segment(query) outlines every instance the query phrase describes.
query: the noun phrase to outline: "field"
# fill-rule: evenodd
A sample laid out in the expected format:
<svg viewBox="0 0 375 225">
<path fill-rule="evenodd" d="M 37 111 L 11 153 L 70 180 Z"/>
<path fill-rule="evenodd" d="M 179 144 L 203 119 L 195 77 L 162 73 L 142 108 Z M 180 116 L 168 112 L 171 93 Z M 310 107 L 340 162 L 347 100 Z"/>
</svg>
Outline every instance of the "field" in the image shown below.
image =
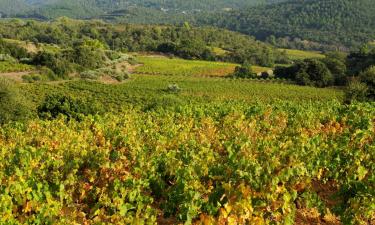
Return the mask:
<svg viewBox="0 0 375 225">
<path fill-rule="evenodd" d="M 335 225 L 356 223 L 369 224 L 374 215 L 373 202 L 374 188 L 374 131 L 375 105 L 371 103 L 342 104 L 344 91 L 338 89 L 305 87 L 265 80 L 233 79 L 222 77 L 233 71 L 234 64 L 139 56 L 137 60 L 141 63 L 127 81 L 110 85 L 95 81 L 77 80 L 51 83 L 16 84 L 33 106 L 30 110 L 35 114 L 48 95 L 66 96 L 88 102 L 98 107 L 97 115 L 81 116 L 76 120 L 61 116 L 53 120 L 33 119 L 29 122 L 10 124 L 0 127 L 0 195 L 1 199 L 0 224 L 208 224 L 280 224 L 291 225 L 320 224 Z M 58 102 L 55 109 L 67 112 L 78 105 Z"/>
<path fill-rule="evenodd" d="M 331 224 L 339 224 L 337 214 L 344 221 L 367 221 L 371 216 L 372 201 L 368 198 L 374 190 L 371 182 L 374 156 L 373 146 L 374 130 L 374 105 L 359 104 L 347 107 L 333 101 L 277 101 L 270 104 L 260 102 L 249 104 L 238 101 L 175 105 L 169 109 L 164 104 L 157 108 L 127 109 L 120 114 L 103 116 L 90 116 L 78 121 L 67 121 L 63 118 L 51 121 L 34 120 L 24 125 L 5 126 L 0 129 L 0 175 L 2 179 L 0 222 L 7 224 L 34 224 L 41 221 L 56 224 L 93 224 L 98 223 L 121 224 L 293 224 L 296 219 L 304 224 L 320 220 L 320 216 L 310 217 L 316 213 Z M 342 193 L 338 200 L 331 200 L 334 193 Z"/>
<path fill-rule="evenodd" d="M 288 57 L 292 60 L 302 60 L 308 58 L 324 58 L 325 56 L 319 52 L 313 51 L 307 51 L 291 49 L 280 49 L 278 50 L 285 51 Z"/>
<path fill-rule="evenodd" d="M 212 62 L 193 60 L 186 60 L 174 58 L 168 58 L 160 56 L 140 56 L 136 58 L 142 65 L 136 69 L 136 73 L 140 74 L 157 75 L 165 75 L 204 76 L 226 76 L 234 72 L 234 70 L 237 64 L 226 63 L 220 62 Z M 255 66 L 253 68 L 255 73 L 263 72 L 269 70 L 270 68 Z"/>
<path fill-rule="evenodd" d="M 250 103 L 259 102 L 265 102 L 290 101 L 295 102 L 308 101 L 327 101 L 334 100 L 341 101 L 343 96 L 342 91 L 335 89 L 320 89 L 268 82 L 259 80 L 248 80 L 221 78 L 195 77 L 183 76 L 141 75 L 133 74 L 130 80 L 116 85 L 107 85 L 99 82 L 83 81 L 70 81 L 54 85 L 48 84 L 31 84 L 23 85 L 22 90 L 26 92 L 35 103 L 37 105 L 43 101 L 44 97 L 51 94 L 68 95 L 79 98 L 86 99 L 93 98 L 106 108 L 117 112 L 125 108 L 136 106 L 142 108 L 152 105 L 154 107 L 167 107 L 171 106 L 182 105 L 193 102 L 198 104 L 210 102 L 233 101 L 238 101 Z M 167 86 L 175 84 L 180 88 L 180 92 L 176 93 L 169 91 Z"/>
</svg>

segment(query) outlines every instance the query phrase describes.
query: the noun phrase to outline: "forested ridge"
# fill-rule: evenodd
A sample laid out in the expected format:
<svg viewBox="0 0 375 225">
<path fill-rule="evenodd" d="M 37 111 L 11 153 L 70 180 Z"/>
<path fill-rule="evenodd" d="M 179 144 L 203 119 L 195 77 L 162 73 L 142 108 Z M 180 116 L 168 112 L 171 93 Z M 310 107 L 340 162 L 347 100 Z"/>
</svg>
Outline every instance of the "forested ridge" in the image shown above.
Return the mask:
<svg viewBox="0 0 375 225">
<path fill-rule="evenodd" d="M 11 16 L 36 17 L 49 19 L 61 16 L 69 16 L 75 18 L 87 18 L 118 10 L 128 9 L 131 7 L 142 7 L 152 9 L 162 9 L 166 11 L 177 12 L 181 13 L 183 11 L 204 11 L 228 9 L 232 8 L 237 9 L 245 7 L 249 7 L 255 5 L 265 4 L 283 1 L 283 0 L 211 0 L 202 0 L 204 1 L 192 0 L 187 1 L 181 0 L 117 0 L 113 1 L 97 0 L 16 0 L 18 1 L 0 0 L 0 12 L 6 15 Z"/>
<path fill-rule="evenodd" d="M 25 1 L 18 1 L 0 0 L 0 12 L 3 17 L 24 17 L 48 20 L 63 16 L 74 18 L 95 18 L 113 22 L 123 22 L 149 24 L 181 24 L 187 21 L 198 26 L 206 25 L 224 28 L 252 35 L 261 40 L 267 40 L 272 44 L 280 47 L 306 49 L 325 50 L 348 50 L 357 48 L 363 44 L 375 39 L 375 4 L 370 0 L 360 0 L 356 1 L 346 0 L 304 0 L 300 1 L 294 0 L 288 1 L 278 0 L 274 1 L 258 0 L 246 1 L 242 0 L 186 1 L 171 1 L 151 0 L 143 1 L 135 0 L 125 1 L 121 0 L 113 1 L 86 0 L 46 1 L 31 0 Z"/>
<path fill-rule="evenodd" d="M 349 47 L 358 46 L 362 44 L 375 39 L 375 3 L 371 0 L 359 0 L 355 1 L 347 0 L 316 0 L 314 1 L 290 1 L 285 3 L 249 8 L 245 10 L 228 12 L 220 14 L 215 14 L 211 16 L 203 16 L 199 18 L 200 23 L 213 25 L 230 29 L 253 35 L 262 40 L 265 40 L 271 36 L 282 37 L 297 38 L 340 47 L 344 46 Z"/>
</svg>

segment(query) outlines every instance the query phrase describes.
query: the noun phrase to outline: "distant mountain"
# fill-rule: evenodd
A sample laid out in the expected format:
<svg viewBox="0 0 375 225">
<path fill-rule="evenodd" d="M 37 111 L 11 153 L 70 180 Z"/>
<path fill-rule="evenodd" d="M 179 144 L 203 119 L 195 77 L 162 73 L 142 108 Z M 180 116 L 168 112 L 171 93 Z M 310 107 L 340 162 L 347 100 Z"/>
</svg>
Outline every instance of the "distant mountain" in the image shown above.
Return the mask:
<svg viewBox="0 0 375 225">
<path fill-rule="evenodd" d="M 250 8 L 243 10 L 237 10 L 223 13 L 215 14 L 211 16 L 204 15 L 199 18 L 199 24 L 211 25 L 229 29 L 256 36 L 259 39 L 264 40 L 272 35 L 279 37 L 299 38 L 316 42 L 340 46 L 357 46 L 375 39 L 375 4 L 374 0 L 292 0 L 292 1 L 264 6 L 265 5 Z"/>
<path fill-rule="evenodd" d="M 75 18 L 88 18 L 102 13 L 102 9 L 99 8 L 94 0 L 47 0 L 41 1 L 43 0 L 29 0 L 28 3 L 33 5 L 35 9 L 29 12 L 29 16 L 34 17 L 40 17 L 48 19 L 64 16 Z"/>
<path fill-rule="evenodd" d="M 20 14 L 25 12 L 29 9 L 27 4 L 24 1 L 20 0 L 0 0 L 0 13 L 2 17 L 9 15 L 11 15 Z"/>
<path fill-rule="evenodd" d="M 75 18 L 87 18 L 113 12 L 113 11 L 134 9 L 139 8 L 146 8 L 156 10 L 160 10 L 164 12 L 171 12 L 172 14 L 177 12 L 184 13 L 189 12 L 212 11 L 238 9 L 251 6 L 286 1 L 284 0 L 14 0 L 0 0 L 0 12 L 6 11 L 8 15 L 13 16 L 17 14 L 24 13 L 25 16 L 43 18 L 53 18 L 61 16 L 67 16 Z"/>
</svg>

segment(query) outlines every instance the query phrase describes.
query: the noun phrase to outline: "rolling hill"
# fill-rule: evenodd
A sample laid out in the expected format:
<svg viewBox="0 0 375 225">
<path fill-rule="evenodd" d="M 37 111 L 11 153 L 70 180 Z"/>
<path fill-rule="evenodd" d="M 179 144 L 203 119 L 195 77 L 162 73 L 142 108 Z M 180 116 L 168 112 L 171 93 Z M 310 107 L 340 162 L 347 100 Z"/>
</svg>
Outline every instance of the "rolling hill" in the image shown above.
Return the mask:
<svg viewBox="0 0 375 225">
<path fill-rule="evenodd" d="M 240 10 L 216 14 L 211 16 L 203 15 L 199 18 L 199 24 L 207 24 L 226 28 L 244 33 L 253 35 L 260 39 L 264 40 L 272 35 L 279 37 L 299 38 L 307 40 L 337 46 L 345 46 L 349 47 L 356 46 L 366 43 L 374 39 L 375 35 L 375 5 L 372 0 L 297 0 L 287 2 L 269 5 L 249 8 L 245 10 Z"/>
<path fill-rule="evenodd" d="M 252 6 L 285 1 L 283 0 L 201 0 L 203 1 L 195 0 L 186 1 L 184 0 L 103 0 L 20 0 L 14 1 L 4 0 L 0 0 L 0 12 L 5 12 L 9 16 L 21 15 L 22 16 L 44 18 L 48 19 L 63 16 L 67 16 L 75 18 L 88 18 L 104 14 L 110 13 L 117 10 L 135 9 L 140 8 L 154 9 L 173 14 L 174 13 L 180 13 L 225 10 L 238 9 Z"/>
<path fill-rule="evenodd" d="M 24 1 L 20 0 L 0 0 L 0 18 L 6 16 L 11 15 L 15 15 L 21 13 L 23 13 L 28 10 L 28 6 Z"/>
</svg>

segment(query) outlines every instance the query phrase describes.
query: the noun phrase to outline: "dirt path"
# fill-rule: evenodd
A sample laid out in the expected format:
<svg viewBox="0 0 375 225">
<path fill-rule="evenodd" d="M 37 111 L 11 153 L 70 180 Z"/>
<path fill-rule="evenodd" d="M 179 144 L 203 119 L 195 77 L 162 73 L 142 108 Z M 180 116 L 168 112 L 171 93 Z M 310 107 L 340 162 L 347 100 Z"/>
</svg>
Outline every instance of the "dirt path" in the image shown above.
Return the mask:
<svg viewBox="0 0 375 225">
<path fill-rule="evenodd" d="M 35 71 L 28 71 L 24 72 L 14 72 L 4 73 L 0 73 L 0 77 L 3 77 L 14 80 L 18 82 L 23 82 L 22 76 L 32 74 L 30 73 L 35 73 Z"/>
</svg>

